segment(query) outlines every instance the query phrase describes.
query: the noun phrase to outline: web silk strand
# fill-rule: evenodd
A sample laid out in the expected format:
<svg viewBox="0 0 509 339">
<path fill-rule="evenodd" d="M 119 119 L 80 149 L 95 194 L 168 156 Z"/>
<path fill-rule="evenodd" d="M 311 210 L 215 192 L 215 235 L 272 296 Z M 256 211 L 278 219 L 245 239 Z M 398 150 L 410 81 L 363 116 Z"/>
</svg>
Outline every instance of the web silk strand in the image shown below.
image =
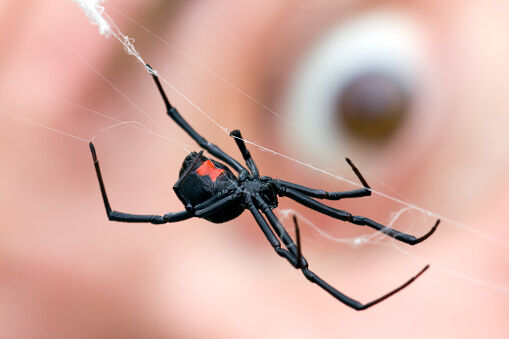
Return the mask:
<svg viewBox="0 0 509 339">
<path fill-rule="evenodd" d="M 134 47 L 133 40 L 121 32 L 110 17 L 106 14 L 102 3 L 106 0 L 71 0 L 77 3 L 85 12 L 91 23 L 98 26 L 100 34 L 107 36 L 112 35 L 121 42 L 128 54 L 136 57 L 146 68 L 147 72 L 154 74 L 158 72 L 146 66 L 146 64 Z M 498 243 L 509 248 L 509 242 L 486 232 L 444 216 L 439 215 L 430 211 L 402 200 L 376 190 L 371 191 L 380 196 L 391 200 L 409 208 L 419 211 L 427 215 L 436 217 L 448 222 L 451 224 L 477 234 L 485 238 Z M 261 150 L 284 158 L 306 167 L 357 187 L 362 186 L 357 183 L 310 164 L 272 150 L 262 146 L 260 144 L 244 139 L 245 142 L 256 147 Z M 196 62 L 178 49 L 173 45 L 156 36 L 160 40 L 197 65 L 224 81 L 226 84 L 235 89 L 277 116 L 282 117 L 276 112 L 252 97 L 233 84 L 214 73 L 204 66 Z M 211 115 L 206 112 L 181 92 L 167 80 L 160 76 L 161 80 L 170 87 L 196 109 L 227 134 L 229 134 L 229 130 L 213 119 Z M 138 24 L 148 32 L 155 36 L 151 31 Z"/>
<path fill-rule="evenodd" d="M 123 44 L 128 54 L 133 55 L 145 66 L 145 62 L 134 48 L 133 40 L 121 33 L 110 17 L 104 13 L 104 8 L 100 5 L 105 0 L 87 1 L 72 0 L 80 5 L 85 11 L 91 22 L 99 27 L 99 32 L 107 36 L 110 34 Z M 443 216 L 437 214 L 388 195 L 377 191 L 372 192 L 406 206 L 394 215 L 389 224 L 391 227 L 403 212 L 415 210 L 431 216 L 439 217 L 443 220 L 489 239 L 507 246 L 509 243 L 490 234 Z M 301 216 L 303 220 L 323 236 L 331 240 L 350 244 L 355 247 L 368 243 L 390 247 L 405 255 L 410 256 L 417 260 L 426 261 L 410 253 L 395 244 L 390 245 L 376 238 L 380 233 L 375 233 L 355 238 L 340 239 L 332 237 Z M 112 125 L 102 129 L 100 133 L 107 131 L 120 126 L 128 125 L 147 133 L 172 141 L 189 148 L 191 147 L 178 141 L 150 131 L 139 121 L 125 121 L 100 113 L 79 105 L 75 106 L 114 121 Z M 505 294 L 509 296 L 509 287 L 476 278 L 443 266 L 436 266 L 439 270 L 445 273 L 467 281 L 473 284 L 481 285 Z M 360 185 L 330 172 L 264 147 L 248 140 L 243 140 L 263 151 L 268 152 L 327 175 L 355 186 Z M 26 118 L 18 116 L 0 109 L 0 113 L 13 118 L 86 143 L 96 138 L 86 139 Z M 147 118 L 156 123 L 151 117 L 110 82 L 82 57 L 70 48 L 66 46 L 91 69 L 95 72 L 130 103 L 143 113 Z M 229 133 L 228 129 L 222 126 L 207 113 L 193 102 L 165 79 L 160 78 L 171 88 L 226 133 Z M 278 115 L 277 113 L 260 103 L 226 80 L 216 75 L 228 85 L 239 91 L 266 109 Z M 158 73 L 147 66 L 147 71 L 152 74 Z M 211 70 L 201 67 L 214 75 Z M 186 55 L 172 47 L 184 56 Z M 285 210 L 283 214 L 290 213 Z"/>
<path fill-rule="evenodd" d="M 92 24 L 98 26 L 99 32 L 102 35 L 106 37 L 112 36 L 122 44 L 127 54 L 131 55 L 137 58 L 142 65 L 146 66 L 146 63 L 134 47 L 134 39 L 123 34 L 111 18 L 106 13 L 103 4 L 106 0 L 71 0 L 78 4 L 80 8 L 84 11 L 87 17 Z M 149 73 L 156 75 L 157 73 L 147 66 L 146 69 Z"/>
</svg>

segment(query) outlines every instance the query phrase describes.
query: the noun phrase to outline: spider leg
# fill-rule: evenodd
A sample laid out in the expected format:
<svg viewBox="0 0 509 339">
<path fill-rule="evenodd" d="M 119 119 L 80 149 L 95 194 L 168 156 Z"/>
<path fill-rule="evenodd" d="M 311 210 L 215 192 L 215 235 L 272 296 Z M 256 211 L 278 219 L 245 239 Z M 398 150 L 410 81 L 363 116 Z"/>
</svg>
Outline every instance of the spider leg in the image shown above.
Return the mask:
<svg viewBox="0 0 509 339">
<path fill-rule="evenodd" d="M 249 209 L 253 216 L 255 220 L 265 235 L 267 239 L 278 255 L 287 259 L 290 263 L 290 264 L 296 268 L 300 267 L 299 266 L 296 259 L 294 255 L 287 250 L 281 248 L 281 244 L 272 231 L 269 226 L 267 222 L 262 215 L 255 206 L 251 199 L 251 197 L 247 196 L 246 201 L 247 209 Z"/>
<path fill-rule="evenodd" d="M 293 215 L 293 219 L 295 227 L 296 240 L 297 246 L 297 259 L 298 267 L 296 268 L 301 268 L 303 267 L 302 262 L 302 250 L 300 238 L 300 231 L 299 229 L 296 215 Z"/>
<path fill-rule="evenodd" d="M 268 220 L 277 235 L 283 242 L 286 248 L 291 252 L 294 257 L 298 257 L 299 256 L 297 247 L 279 220 L 275 215 L 267 204 L 263 200 L 259 195 L 255 195 L 256 203 Z M 298 266 L 307 267 L 307 262 L 303 257 Z"/>
<path fill-rule="evenodd" d="M 418 238 L 414 236 L 404 233 L 400 232 L 388 227 L 378 223 L 368 218 L 360 216 L 354 216 L 351 222 L 358 225 L 371 227 L 395 239 L 411 245 L 415 245 L 420 243 L 428 238 L 435 232 L 438 227 L 440 223 L 440 219 L 437 219 L 433 227 L 424 235 Z"/>
<path fill-rule="evenodd" d="M 230 133 L 230 134 L 235 140 L 248 167 L 253 177 L 257 178 L 259 177 L 259 173 L 258 169 L 247 148 L 243 139 L 242 138 L 240 130 L 235 130 Z"/>
<path fill-rule="evenodd" d="M 241 195 L 238 193 L 234 193 L 214 202 L 210 204 L 205 204 L 206 207 L 203 208 L 198 210 L 198 209 L 194 212 L 194 216 L 202 218 L 204 218 L 224 208 L 234 201 L 239 199 Z M 210 198 L 216 200 L 215 197 Z"/>
<path fill-rule="evenodd" d="M 250 198 L 248 196 L 246 204 L 260 227 L 273 247 L 280 256 L 285 258 L 297 269 L 301 269 L 305 277 L 310 281 L 316 284 L 326 291 L 339 301 L 348 306 L 356 310 L 364 310 L 390 297 L 403 289 L 409 285 L 428 269 L 429 265 L 423 268 L 419 273 L 397 288 L 386 294 L 368 303 L 364 304 L 343 294 L 320 278 L 320 277 L 308 269 L 308 264 L 302 255 L 298 225 L 297 225 L 295 216 L 294 218 L 298 243 L 297 254 L 297 258 L 301 258 L 300 262 L 293 254 L 288 251 L 281 248 L 280 243 L 261 214 L 254 205 Z M 295 249 L 295 245 L 289 247 Z"/>
<path fill-rule="evenodd" d="M 310 198 L 304 194 L 293 189 L 285 187 L 279 190 L 278 194 L 282 196 L 286 196 L 309 208 L 334 218 L 352 223 L 358 225 L 368 226 L 395 239 L 411 245 L 417 244 L 425 240 L 434 233 L 440 223 L 440 219 L 438 219 L 433 227 L 426 234 L 419 238 L 393 229 L 378 223 L 368 218 L 360 216 L 354 216 L 347 212 L 330 207 Z"/>
<path fill-rule="evenodd" d="M 227 190 L 223 190 L 225 191 L 222 191 L 216 195 L 213 195 L 212 197 L 205 201 L 194 206 L 194 210 L 202 210 L 219 201 L 231 194 L 232 193 Z"/>
<path fill-rule="evenodd" d="M 296 190 L 308 196 L 320 199 L 334 200 L 338 200 L 346 198 L 355 198 L 369 196 L 371 195 L 371 191 L 370 187 L 360 172 L 357 168 L 349 158 L 345 158 L 347 162 L 350 166 L 357 177 L 364 187 L 360 189 L 357 189 L 348 191 L 330 192 L 323 190 L 310 188 L 297 184 L 277 179 L 271 179 L 275 184 Z"/>
<path fill-rule="evenodd" d="M 238 172 L 240 177 L 245 177 L 249 175 L 248 171 L 240 163 L 220 149 L 219 147 L 209 142 L 192 128 L 189 124 L 180 114 L 176 108 L 172 106 L 159 80 L 158 76 L 153 74 L 153 78 L 166 106 L 167 114 L 189 135 L 203 148 L 216 157 L 228 164 Z M 147 65 L 145 66 L 149 67 L 151 66 Z"/>
<path fill-rule="evenodd" d="M 141 223 L 146 223 L 161 224 L 182 221 L 190 218 L 193 216 L 186 211 L 172 213 L 168 213 L 163 216 L 157 215 L 139 215 L 120 212 L 112 210 L 107 196 L 96 153 L 95 148 L 92 142 L 89 143 L 98 180 L 105 207 L 109 220 L 113 221 Z"/>
<path fill-rule="evenodd" d="M 368 303 L 363 304 L 345 295 L 324 281 L 313 272 L 309 270 L 307 265 L 300 267 L 303 273 L 308 280 L 318 285 L 344 304 L 356 310 L 364 310 L 390 297 L 403 289 L 409 285 L 414 281 L 430 267 L 427 264 L 421 271 L 406 282 L 388 293 Z M 299 258 L 302 256 L 302 251 L 300 241 L 300 232 L 295 214 L 293 217 L 295 228 Z"/>
<path fill-rule="evenodd" d="M 397 288 L 382 296 L 370 302 L 363 304 L 356 300 L 351 298 L 340 292 L 320 278 L 320 277 L 313 272 L 306 268 L 302 268 L 302 272 L 308 280 L 320 286 L 338 300 L 348 306 L 358 311 L 366 309 L 379 303 L 395 294 L 403 289 L 409 285 L 414 281 L 428 269 L 430 265 L 427 265 L 418 273 L 403 284 Z"/>
<path fill-rule="evenodd" d="M 369 196 L 371 195 L 371 191 L 368 187 L 348 191 L 330 192 L 324 190 L 311 188 L 300 185 L 282 180 L 276 179 L 271 180 L 278 186 L 286 188 L 290 188 L 295 190 L 308 196 L 320 199 L 334 200 L 338 200 L 346 198 L 355 198 Z"/>
</svg>

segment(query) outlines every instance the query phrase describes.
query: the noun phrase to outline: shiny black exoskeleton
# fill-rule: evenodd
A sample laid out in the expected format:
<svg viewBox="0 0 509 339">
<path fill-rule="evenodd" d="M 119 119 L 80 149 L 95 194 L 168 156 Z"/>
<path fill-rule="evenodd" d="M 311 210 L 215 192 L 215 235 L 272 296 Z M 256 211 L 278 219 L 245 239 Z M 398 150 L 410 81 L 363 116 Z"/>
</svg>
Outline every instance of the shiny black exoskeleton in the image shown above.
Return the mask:
<svg viewBox="0 0 509 339">
<path fill-rule="evenodd" d="M 428 238 L 438 227 L 439 219 L 430 231 L 420 238 L 392 229 L 363 216 L 355 216 L 346 211 L 333 208 L 315 200 L 320 199 L 334 200 L 363 197 L 371 195 L 371 189 L 355 165 L 347 158 L 348 163 L 362 184 L 362 188 L 341 192 L 328 192 L 324 190 L 310 188 L 297 184 L 268 177 L 260 177 L 258 169 L 247 148 L 238 129 L 230 134 L 234 138 L 248 168 L 241 165 L 238 161 L 204 138 L 193 129 L 170 103 L 156 75 L 152 75 L 167 108 L 167 114 L 205 150 L 221 162 L 203 156 L 203 151 L 190 153 L 185 159 L 174 187 L 175 192 L 185 207 L 184 211 L 162 215 L 142 215 L 119 212 L 111 209 L 104 185 L 94 145 L 89 143 L 107 215 L 110 220 L 125 222 L 143 222 L 157 224 L 172 223 L 195 217 L 203 218 L 215 223 L 220 223 L 234 219 L 246 209 L 250 211 L 256 222 L 277 254 L 287 259 L 292 266 L 301 271 L 308 280 L 318 285 L 342 303 L 357 310 L 364 310 L 386 299 L 409 285 L 429 267 L 427 266 L 405 283 L 392 291 L 368 303 L 363 304 L 343 294 L 328 284 L 309 269 L 306 259 L 302 256 L 297 221 L 294 217 L 296 231 L 297 245 L 272 211 L 278 206 L 278 197 L 287 197 L 309 208 L 337 219 L 356 225 L 370 227 L 388 236 L 411 245 L 417 244 Z M 238 173 L 237 177 L 226 165 Z"/>
<path fill-rule="evenodd" d="M 228 167 L 219 162 L 204 156 L 200 153 L 192 152 L 185 159 L 179 174 L 179 179 L 173 188 L 175 192 L 186 208 L 189 213 L 215 223 L 222 223 L 238 217 L 248 207 L 244 202 L 247 196 L 260 196 L 272 210 L 278 206 L 276 186 L 265 178 L 261 179 L 251 175 L 240 179 L 235 176 Z M 229 195 L 233 198 L 226 200 L 220 209 L 216 208 L 206 209 Z"/>
</svg>

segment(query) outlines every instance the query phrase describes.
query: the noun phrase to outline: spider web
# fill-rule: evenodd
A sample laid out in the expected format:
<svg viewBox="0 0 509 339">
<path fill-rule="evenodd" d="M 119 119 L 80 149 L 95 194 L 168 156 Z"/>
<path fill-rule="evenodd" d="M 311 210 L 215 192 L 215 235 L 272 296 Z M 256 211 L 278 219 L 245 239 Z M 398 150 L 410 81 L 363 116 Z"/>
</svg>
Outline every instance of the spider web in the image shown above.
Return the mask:
<svg viewBox="0 0 509 339">
<path fill-rule="evenodd" d="M 180 91 L 171 83 L 154 69 L 150 67 L 146 67 L 146 63 L 136 50 L 134 46 L 134 39 L 122 34 L 113 21 L 104 11 L 104 7 L 98 5 L 105 0 L 71 0 L 77 2 L 85 11 L 93 24 L 98 25 L 100 33 L 108 37 L 110 33 L 123 45 L 127 53 L 136 57 L 141 64 L 146 68 L 147 72 L 151 74 L 157 74 L 164 83 L 213 123 L 226 134 L 229 135 L 230 130 L 219 123 L 210 114 L 193 102 L 190 98 Z M 225 79 L 194 59 L 188 56 L 177 48 L 172 44 L 166 41 L 118 9 L 112 8 L 117 12 L 144 30 L 188 60 L 198 67 L 209 73 L 246 97 L 281 120 L 289 124 L 300 133 L 304 134 L 308 138 L 316 138 L 316 135 L 308 133 L 304 129 L 285 118 L 274 110 L 254 98 L 234 84 Z M 509 242 L 493 235 L 482 231 L 474 227 L 412 204 L 408 202 L 372 188 L 372 192 L 380 196 L 394 201 L 409 208 L 426 214 L 432 217 L 436 217 L 455 225 L 469 230 L 489 239 L 509 247 Z M 260 143 L 243 138 L 244 142 L 261 150 L 289 160 L 306 167 L 357 187 L 362 188 L 362 185 L 357 182 L 353 181 L 311 164 L 278 152 L 274 150 L 264 147 Z M 154 122 L 147 113 L 143 112 L 134 102 L 131 102 L 136 108 L 139 111 Z M 330 146 L 322 145 L 332 153 L 336 153 Z M 120 91 L 114 85 L 108 82 L 116 91 Z M 100 75 L 91 65 L 88 66 Z M 122 93 L 125 98 L 130 101 L 130 99 Z M 341 154 L 335 154 L 339 156 L 344 156 Z M 107 81 L 103 76 L 103 80 Z"/>
<path fill-rule="evenodd" d="M 189 145 L 166 135 L 164 128 L 139 106 L 105 77 L 55 32 L 49 30 L 49 34 L 62 43 L 65 47 L 118 93 L 156 128 L 157 133 L 138 120 L 123 120 L 46 93 L 54 99 L 104 118 L 110 120 L 111 124 L 90 138 L 84 138 L 39 122 L 31 120 L 1 109 L 0 112 L 8 116 L 66 136 L 82 142 L 87 143 L 103 133 L 120 127 L 129 126 L 143 132 L 176 144 L 187 152 L 198 149 L 195 145 Z M 107 36 L 112 36 L 121 43 L 128 54 L 135 57 L 148 73 L 156 72 L 163 83 L 175 93 L 180 96 L 228 136 L 230 130 L 215 120 L 212 114 L 198 105 L 175 86 L 156 70 L 145 66 L 146 63 L 134 46 L 134 40 L 121 32 L 110 17 L 106 14 L 101 0 L 92 1 L 78 0 L 71 0 L 77 3 L 85 12 L 92 23 L 98 26 L 100 34 Z M 429 261 L 404 249 L 396 242 L 383 236 L 376 232 L 372 232 L 359 236 L 347 238 L 336 237 L 325 231 L 294 209 L 286 209 L 277 211 L 282 221 L 288 220 L 292 214 L 296 214 L 301 222 L 309 226 L 317 232 L 319 236 L 334 242 L 345 244 L 354 248 L 370 245 L 383 246 L 395 250 L 420 262 L 425 263 Z M 389 199 L 403 207 L 392 215 L 387 224 L 390 228 L 404 214 L 417 212 L 426 215 L 427 219 L 438 218 L 442 220 L 442 228 L 453 226 L 472 233 L 500 246 L 509 247 L 509 242 L 481 229 L 447 217 L 413 204 L 373 188 L 373 194 L 383 198 Z M 176 46 L 166 41 L 118 9 L 112 9 L 152 35 L 163 44 L 172 49 L 199 68 L 215 77 L 234 90 L 245 96 L 278 119 L 289 125 L 307 138 L 314 138 L 318 136 L 309 134 L 302 128 L 292 122 L 224 78 L 179 50 Z M 359 183 L 350 180 L 330 171 L 271 149 L 255 141 L 244 139 L 246 143 L 262 151 L 287 160 L 356 187 L 360 187 Z M 432 267 L 444 273 L 458 278 L 475 285 L 480 285 L 495 291 L 503 295 L 509 296 L 509 286 L 492 282 L 463 273 L 434 261 Z M 327 145 L 323 146 L 331 153 L 337 153 Z"/>
</svg>

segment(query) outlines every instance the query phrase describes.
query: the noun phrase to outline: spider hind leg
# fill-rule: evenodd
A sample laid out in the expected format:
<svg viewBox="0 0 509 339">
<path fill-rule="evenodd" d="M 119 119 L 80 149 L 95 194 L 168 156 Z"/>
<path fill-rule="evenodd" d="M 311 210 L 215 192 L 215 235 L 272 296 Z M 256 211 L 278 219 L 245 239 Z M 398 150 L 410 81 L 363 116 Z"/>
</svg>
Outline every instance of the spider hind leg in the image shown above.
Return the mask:
<svg viewBox="0 0 509 339">
<path fill-rule="evenodd" d="M 161 84 L 158 75 L 152 72 L 153 79 L 164 102 L 167 111 L 167 115 L 179 126 L 201 147 L 211 154 L 229 165 L 242 176 L 247 175 L 247 169 L 243 167 L 240 163 L 222 150 L 214 144 L 209 142 L 192 127 L 182 116 L 176 108 L 172 106 Z M 151 69 L 153 69 L 147 64 L 146 66 Z"/>
</svg>

